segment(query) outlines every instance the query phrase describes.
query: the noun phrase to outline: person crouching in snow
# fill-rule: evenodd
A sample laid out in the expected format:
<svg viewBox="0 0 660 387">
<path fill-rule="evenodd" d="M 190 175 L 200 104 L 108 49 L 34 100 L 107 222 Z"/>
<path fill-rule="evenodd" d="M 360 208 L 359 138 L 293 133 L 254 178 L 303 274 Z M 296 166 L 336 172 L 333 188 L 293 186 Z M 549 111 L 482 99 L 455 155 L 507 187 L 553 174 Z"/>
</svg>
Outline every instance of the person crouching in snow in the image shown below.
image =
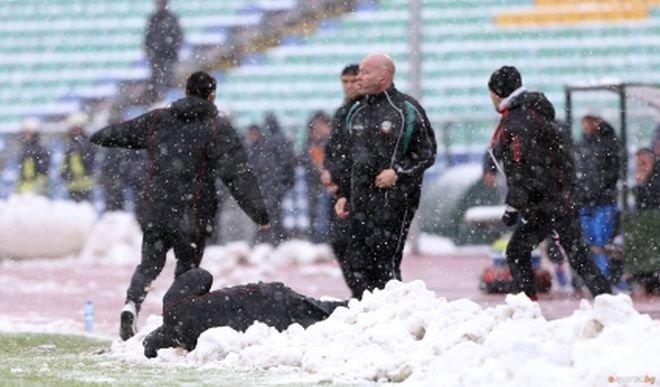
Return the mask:
<svg viewBox="0 0 660 387">
<path fill-rule="evenodd" d="M 347 301 L 322 301 L 301 295 L 279 282 L 250 284 L 230 287 L 209 292 L 214 278 L 208 271 L 198 268 L 187 272 L 176 279 L 163 298 L 163 325 L 150 333 L 143 342 L 145 356 L 149 358 L 156 357 L 158 349 L 172 347 L 182 347 L 187 350 L 193 350 L 201 333 L 210 328 L 226 326 L 238 331 L 246 331 L 256 320 L 282 331 L 294 323 L 306 327 L 328 318 L 337 307 L 347 306 Z"/>
<path fill-rule="evenodd" d="M 521 75 L 515 67 L 504 66 L 492 74 L 488 83 L 491 99 L 496 109 L 502 116 L 491 141 L 490 154 L 495 164 L 506 176 L 507 183 L 506 210 L 502 217 L 504 225 L 515 228 L 506 251 L 507 262 L 518 291 L 524 292 L 530 299 L 537 300 L 537 292 L 531 260 L 531 253 L 534 247 L 551 235 L 561 246 L 571 265 L 585 281 L 593 296 L 611 292 L 610 284 L 590 257 L 590 251 L 582 236 L 573 191 L 575 180 L 575 169 L 560 132 L 554 123 L 556 110 L 542 93 L 526 91 L 522 84 Z M 503 165 L 499 165 L 495 153 L 502 156 Z"/>
</svg>

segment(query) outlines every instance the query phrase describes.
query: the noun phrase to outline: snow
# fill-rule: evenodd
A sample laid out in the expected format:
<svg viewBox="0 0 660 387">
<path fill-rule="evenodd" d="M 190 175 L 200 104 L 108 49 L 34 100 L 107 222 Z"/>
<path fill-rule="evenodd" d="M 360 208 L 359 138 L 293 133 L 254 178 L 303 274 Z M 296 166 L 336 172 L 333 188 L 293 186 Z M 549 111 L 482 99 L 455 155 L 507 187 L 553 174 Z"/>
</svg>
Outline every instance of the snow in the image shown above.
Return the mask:
<svg viewBox="0 0 660 387">
<path fill-rule="evenodd" d="M 548 321 L 542 315 L 539 305 L 521 294 L 507 296 L 505 303 L 486 309 L 465 298 L 449 302 L 427 289 L 422 281 L 406 283 L 391 281 L 384 290 L 366 294 L 361 301 L 351 300 L 348 308 L 339 308 L 326 320 L 304 329 L 296 323 L 281 333 L 257 321 L 245 332 L 237 332 L 227 327 L 209 329 L 200 336 L 196 350 L 189 353 L 180 349 L 160 349 L 158 358 L 149 362 L 207 368 L 273 370 L 305 371 L 317 380 L 341 383 L 382 382 L 403 382 L 408 385 L 479 386 L 488 385 L 533 386 L 598 386 L 606 384 L 608 377 L 625 377 L 629 375 L 660 375 L 660 364 L 657 360 L 657 346 L 660 341 L 660 322 L 635 311 L 629 296 L 597 296 L 592 306 L 586 301 L 569 317 Z M 112 355 L 126 360 L 143 362 L 141 339 L 161 322 L 154 315 L 136 337 L 124 343 L 117 341 L 113 344 Z"/>
<path fill-rule="evenodd" d="M 464 216 L 465 222 L 469 223 L 486 224 L 490 224 L 499 222 L 507 206 L 499 205 L 501 206 L 477 206 L 469 208 L 466 212 Z"/>
<path fill-rule="evenodd" d="M 90 204 L 84 203 L 79 204 L 67 201 L 53 201 L 39 196 L 27 195 L 16 195 L 0 202 L 0 257 L 11 257 L 17 259 L 32 258 L 36 257 L 49 258 L 61 257 L 79 252 L 83 247 L 90 229 L 96 223 L 96 213 Z"/>
</svg>

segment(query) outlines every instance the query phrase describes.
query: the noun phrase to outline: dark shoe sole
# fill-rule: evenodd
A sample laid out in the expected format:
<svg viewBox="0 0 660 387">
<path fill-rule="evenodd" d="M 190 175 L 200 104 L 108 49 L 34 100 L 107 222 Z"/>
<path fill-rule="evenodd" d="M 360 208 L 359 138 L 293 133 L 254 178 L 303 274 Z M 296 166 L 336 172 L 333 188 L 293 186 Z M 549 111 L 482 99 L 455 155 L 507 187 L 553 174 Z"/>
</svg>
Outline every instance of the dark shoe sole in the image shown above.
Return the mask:
<svg viewBox="0 0 660 387">
<path fill-rule="evenodd" d="M 135 316 L 131 313 L 127 311 L 121 312 L 120 321 L 120 338 L 125 341 L 129 339 L 135 335 L 134 329 L 133 328 Z"/>
</svg>

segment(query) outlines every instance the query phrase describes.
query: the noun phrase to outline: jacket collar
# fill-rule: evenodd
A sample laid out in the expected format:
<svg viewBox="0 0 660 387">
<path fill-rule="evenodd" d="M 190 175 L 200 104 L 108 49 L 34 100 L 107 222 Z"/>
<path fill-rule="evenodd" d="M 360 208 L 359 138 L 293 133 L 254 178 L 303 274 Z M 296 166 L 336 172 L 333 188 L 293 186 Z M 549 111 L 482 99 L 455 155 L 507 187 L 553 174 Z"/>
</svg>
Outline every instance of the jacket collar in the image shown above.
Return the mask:
<svg viewBox="0 0 660 387">
<path fill-rule="evenodd" d="M 366 96 L 366 102 L 368 103 L 372 103 L 377 102 L 388 97 L 389 95 L 390 99 L 392 95 L 397 91 L 395 86 L 393 82 L 385 91 L 375 94 Z"/>
</svg>

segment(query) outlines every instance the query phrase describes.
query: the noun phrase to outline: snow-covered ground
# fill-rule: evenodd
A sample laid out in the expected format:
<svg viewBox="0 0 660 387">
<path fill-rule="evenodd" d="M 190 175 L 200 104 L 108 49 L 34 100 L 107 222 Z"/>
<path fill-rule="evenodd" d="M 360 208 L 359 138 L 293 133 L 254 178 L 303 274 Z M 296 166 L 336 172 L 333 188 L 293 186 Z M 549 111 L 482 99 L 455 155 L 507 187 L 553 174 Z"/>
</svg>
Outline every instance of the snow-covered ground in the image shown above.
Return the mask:
<svg viewBox="0 0 660 387">
<path fill-rule="evenodd" d="M 660 322 L 636 311 L 630 298 L 624 295 L 599 297 L 591 304 L 584 301 L 567 317 L 551 320 L 544 318 L 541 306 L 520 295 L 477 303 L 466 298 L 466 281 L 476 281 L 477 273 L 445 273 L 453 267 L 444 259 L 433 265 L 436 256 L 460 254 L 461 250 L 445 239 L 422 234 L 418 248 L 426 258 L 411 277 L 427 279 L 403 283 L 392 280 L 385 290 L 366 295 L 361 301 L 352 300 L 347 308 L 339 308 L 329 319 L 305 329 L 295 324 L 282 333 L 257 322 L 244 334 L 225 327 L 212 329 L 201 335 L 197 349 L 191 352 L 171 349 L 160 350 L 158 359 L 148 360 L 142 356 L 141 338 L 160 324 L 160 300 L 172 277 L 164 272 L 146 302 L 140 333 L 127 343 L 114 342 L 110 356 L 125 361 L 157 365 L 254 371 L 307 376 L 317 382 L 402 382 L 413 385 L 473 386 L 478 385 L 535 386 L 597 386 L 660 377 L 657 349 L 660 345 Z M 5 300 L 15 302 L 14 307 L 0 307 L 0 331 L 81 333 L 82 303 L 94 296 L 98 310 L 112 317 L 98 330 L 105 337 L 116 331 L 116 315 L 132 268 L 139 260 L 141 233 L 132 215 L 110 212 L 99 219 L 83 205 L 32 198 L 15 198 L 0 204 L 0 250 L 4 256 L 10 247 L 26 260 L 0 261 L 0 286 Z M 208 247 L 202 265 L 215 275 L 214 287 L 261 280 L 282 280 L 311 295 L 320 296 L 313 289 L 319 279 L 345 292 L 345 285 L 328 246 L 291 240 L 275 248 L 265 245 L 252 247 L 243 242 Z M 488 261 L 460 256 L 451 262 Z M 67 251 L 55 251 L 60 240 L 67 240 Z M 173 269 L 171 258 L 165 271 Z M 46 303 L 62 303 L 54 308 Z M 452 300 L 444 299 L 453 291 Z M 432 283 L 436 291 L 426 289 Z"/>
<path fill-rule="evenodd" d="M 522 295 L 508 295 L 504 304 L 486 309 L 466 299 L 449 302 L 428 290 L 420 280 L 407 283 L 391 281 L 385 290 L 366 295 L 361 301 L 352 300 L 347 308 L 339 308 L 329 318 L 306 329 L 294 324 L 281 333 L 257 321 L 243 334 L 226 327 L 210 329 L 201 335 L 196 349 L 189 353 L 179 349 L 161 349 L 158 358 L 149 362 L 230 369 L 278 369 L 289 367 L 313 374 L 317 381 L 352 382 L 402 382 L 413 385 L 470 386 L 495 385 L 518 386 L 599 386 L 607 384 L 610 377 L 660 376 L 660 363 L 657 358 L 657 349 L 660 342 L 660 322 L 635 311 L 630 298 L 624 295 L 597 297 L 592 305 L 585 300 L 570 317 L 549 321 L 544 318 L 538 305 Z M 148 332 L 160 324 L 160 318 L 153 315 L 137 336 L 127 342 L 114 341 L 112 355 L 131 361 L 145 361 L 141 341 Z"/>
</svg>

